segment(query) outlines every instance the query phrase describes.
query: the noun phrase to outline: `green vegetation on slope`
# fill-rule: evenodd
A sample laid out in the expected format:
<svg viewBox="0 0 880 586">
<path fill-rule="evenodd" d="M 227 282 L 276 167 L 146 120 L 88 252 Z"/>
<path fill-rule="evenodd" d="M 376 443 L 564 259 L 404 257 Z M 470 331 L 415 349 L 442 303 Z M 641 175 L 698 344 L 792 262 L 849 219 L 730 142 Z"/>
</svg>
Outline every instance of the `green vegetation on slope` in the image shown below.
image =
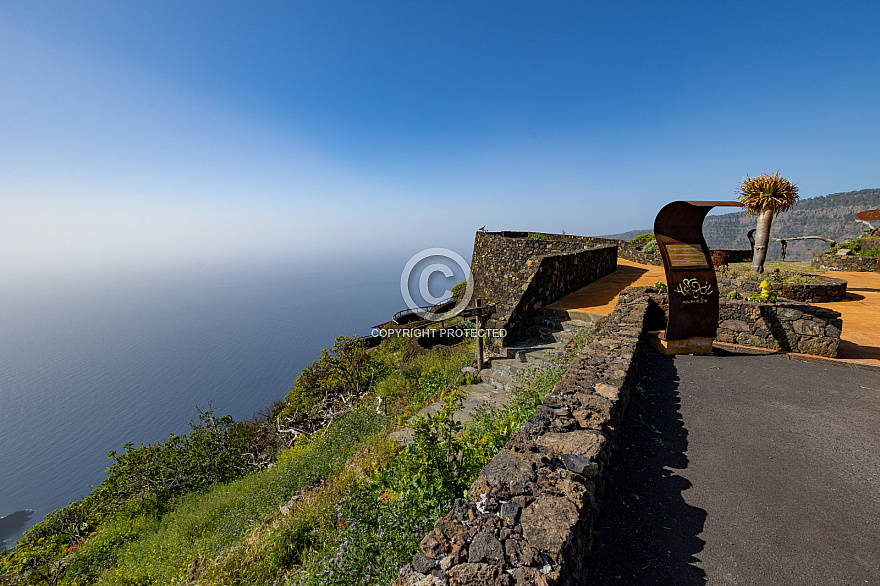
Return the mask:
<svg viewBox="0 0 880 586">
<path fill-rule="evenodd" d="M 110 487 L 128 486 L 127 498 L 112 500 L 83 526 L 60 521 L 52 516 L 31 530 L 12 552 L 0 558 L 3 583 L 16 584 L 214 584 L 388 584 L 416 550 L 422 535 L 455 499 L 463 496 L 478 472 L 526 419 L 565 370 L 567 361 L 537 369 L 523 379 L 509 405 L 481 410 L 466 427 L 451 418 L 461 401 L 462 368 L 471 362 L 473 339 L 459 349 L 441 349 L 403 361 L 403 340 L 386 340 L 379 348 L 361 356 L 353 371 L 335 361 L 349 339 L 340 338 L 322 365 L 329 368 L 319 405 L 336 405 L 326 394 L 342 395 L 354 372 L 374 372 L 358 396 L 347 395 L 348 409 L 338 410 L 331 423 L 309 435 L 301 435 L 290 448 L 280 448 L 271 462 L 246 467 L 235 453 L 219 458 L 235 464 L 229 476 L 215 474 L 193 484 L 134 482 L 140 473 L 135 467 L 120 467 L 84 501 L 70 505 L 73 511 L 89 509 L 83 504 L 115 492 Z M 128 449 L 116 462 L 132 453 L 133 461 L 175 461 L 169 453 L 188 443 L 204 444 L 203 435 L 211 436 L 221 449 L 180 451 L 203 465 L 233 446 L 237 424 L 210 415 L 184 439 L 174 436 L 165 444 Z M 439 396 L 444 398 L 444 409 L 414 422 L 414 443 L 401 449 L 386 437 L 397 421 Z M 276 406 L 269 418 L 291 413 L 290 404 Z M 302 424 L 304 413 L 318 414 L 299 403 L 293 409 Z M 383 397 L 386 413 L 376 409 L 378 397 Z"/>
</svg>

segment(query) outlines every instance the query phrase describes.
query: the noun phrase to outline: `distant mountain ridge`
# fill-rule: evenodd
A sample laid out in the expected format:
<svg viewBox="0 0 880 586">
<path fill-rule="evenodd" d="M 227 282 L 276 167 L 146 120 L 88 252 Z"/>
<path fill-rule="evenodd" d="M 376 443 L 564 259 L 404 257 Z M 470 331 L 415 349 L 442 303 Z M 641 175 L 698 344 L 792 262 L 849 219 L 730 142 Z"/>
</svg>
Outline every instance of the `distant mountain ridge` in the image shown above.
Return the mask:
<svg viewBox="0 0 880 586">
<path fill-rule="evenodd" d="M 771 230 L 771 238 L 790 238 L 800 236 L 820 236 L 832 239 L 838 242 L 859 236 L 867 226 L 855 217 L 858 212 L 870 209 L 880 209 L 880 188 L 875 188 L 834 194 L 799 200 L 792 209 L 774 218 Z M 727 214 L 710 216 L 704 221 L 703 232 L 710 248 L 723 249 L 747 249 L 749 245 L 746 235 L 748 231 L 756 226 L 756 218 L 741 211 Z M 788 242 L 786 260 L 810 260 L 813 253 L 827 250 L 828 245 L 822 241 L 809 240 Z M 630 231 L 604 237 L 628 240 L 645 233 L 651 233 L 652 229 Z M 771 242 L 767 260 L 779 260 L 780 243 Z"/>
</svg>

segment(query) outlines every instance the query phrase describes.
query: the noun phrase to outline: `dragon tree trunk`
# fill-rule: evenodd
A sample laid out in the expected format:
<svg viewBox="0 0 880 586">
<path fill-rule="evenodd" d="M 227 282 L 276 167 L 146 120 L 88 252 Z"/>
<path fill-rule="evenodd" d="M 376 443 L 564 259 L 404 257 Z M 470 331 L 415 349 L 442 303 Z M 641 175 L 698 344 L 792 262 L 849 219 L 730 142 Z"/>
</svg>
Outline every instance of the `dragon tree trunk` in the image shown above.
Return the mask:
<svg viewBox="0 0 880 586">
<path fill-rule="evenodd" d="M 751 268 L 751 272 L 763 273 L 764 269 L 764 264 L 768 249 L 770 238 L 770 232 L 772 220 L 774 214 L 772 209 L 764 208 L 758 214 L 757 223 L 757 227 L 755 235 L 755 243 Z"/>
</svg>

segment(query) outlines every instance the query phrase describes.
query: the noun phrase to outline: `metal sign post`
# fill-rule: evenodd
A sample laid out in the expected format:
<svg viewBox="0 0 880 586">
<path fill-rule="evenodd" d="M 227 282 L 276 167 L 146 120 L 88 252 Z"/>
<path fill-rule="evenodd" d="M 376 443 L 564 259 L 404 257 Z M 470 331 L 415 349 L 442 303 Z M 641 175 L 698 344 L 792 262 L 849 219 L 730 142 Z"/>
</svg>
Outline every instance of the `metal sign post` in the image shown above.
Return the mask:
<svg viewBox="0 0 880 586">
<path fill-rule="evenodd" d="M 702 223 L 708 212 L 715 206 L 742 206 L 738 201 L 675 201 L 662 208 L 655 218 L 654 231 L 664 265 L 667 280 L 669 304 L 667 328 L 661 335 L 661 343 L 666 354 L 711 353 L 718 323 L 719 309 L 717 282 L 708 247 L 702 233 Z"/>
</svg>

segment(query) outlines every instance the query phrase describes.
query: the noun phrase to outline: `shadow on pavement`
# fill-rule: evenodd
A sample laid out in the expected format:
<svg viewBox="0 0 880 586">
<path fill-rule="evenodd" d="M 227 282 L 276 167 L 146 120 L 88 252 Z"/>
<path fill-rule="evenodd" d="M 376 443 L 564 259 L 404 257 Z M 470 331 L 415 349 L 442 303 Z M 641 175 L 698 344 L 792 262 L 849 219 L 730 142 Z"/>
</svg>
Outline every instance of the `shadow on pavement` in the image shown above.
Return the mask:
<svg viewBox="0 0 880 586">
<path fill-rule="evenodd" d="M 857 344 L 853 342 L 845 340 L 841 340 L 838 350 L 837 358 L 842 359 L 876 359 L 880 360 L 880 347 Z"/>
<path fill-rule="evenodd" d="M 706 583 L 706 572 L 692 564 L 698 561 L 694 556 L 703 549 L 704 541 L 699 538 L 707 515 L 705 510 L 688 505 L 682 495 L 692 484 L 673 471 L 687 468 L 688 431 L 684 427 L 679 410 L 678 379 L 673 359 L 647 348 L 641 355 L 637 387 L 633 392 L 613 457 L 612 469 L 594 546 L 589 579 L 589 584 L 606 585 L 675 584 L 679 586 L 701 585 Z"/>
</svg>

